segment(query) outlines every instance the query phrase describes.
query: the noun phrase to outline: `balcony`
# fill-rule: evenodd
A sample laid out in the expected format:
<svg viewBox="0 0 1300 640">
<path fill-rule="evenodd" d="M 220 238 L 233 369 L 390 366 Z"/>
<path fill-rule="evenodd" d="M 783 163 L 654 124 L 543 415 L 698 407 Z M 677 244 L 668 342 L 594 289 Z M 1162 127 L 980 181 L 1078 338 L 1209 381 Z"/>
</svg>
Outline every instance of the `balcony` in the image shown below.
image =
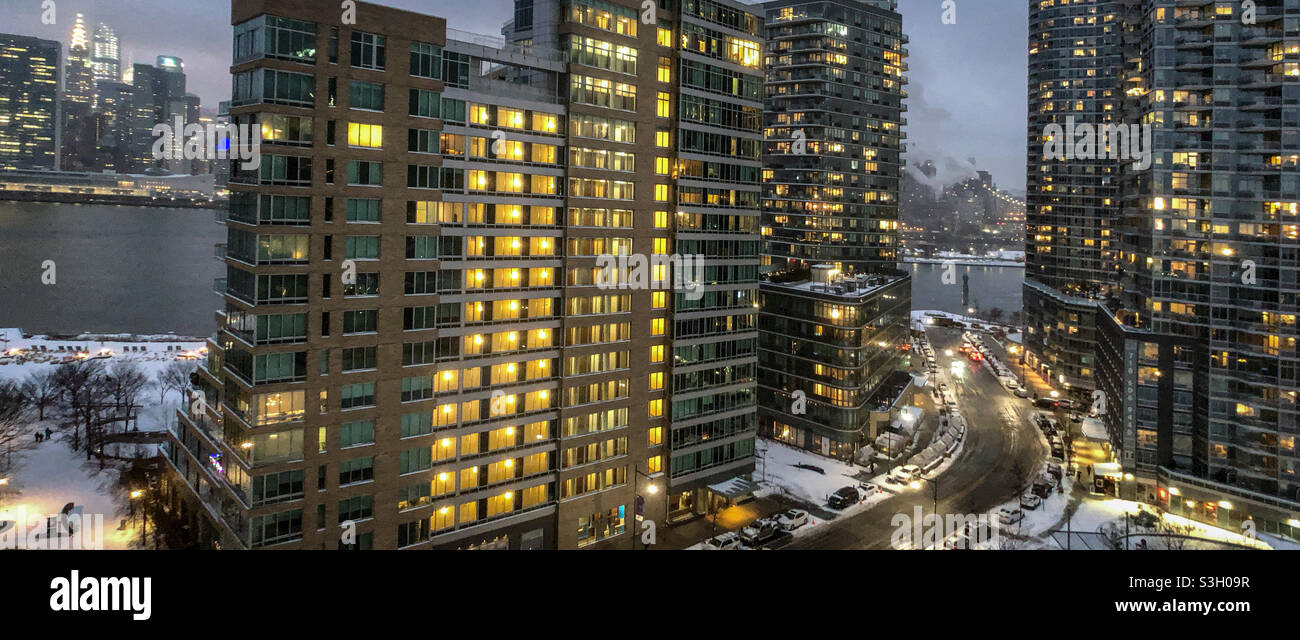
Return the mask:
<svg viewBox="0 0 1300 640">
<path fill-rule="evenodd" d="M 216 294 L 224 296 L 227 292 L 227 286 L 228 278 L 218 278 L 213 280 L 213 290 Z"/>
</svg>

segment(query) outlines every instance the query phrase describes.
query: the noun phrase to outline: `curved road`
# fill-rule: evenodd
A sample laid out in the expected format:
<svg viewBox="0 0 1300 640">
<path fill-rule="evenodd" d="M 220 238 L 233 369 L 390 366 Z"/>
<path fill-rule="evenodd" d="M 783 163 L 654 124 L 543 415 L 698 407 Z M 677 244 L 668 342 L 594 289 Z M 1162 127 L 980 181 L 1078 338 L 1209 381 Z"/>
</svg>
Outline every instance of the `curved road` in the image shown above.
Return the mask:
<svg viewBox="0 0 1300 640">
<path fill-rule="evenodd" d="M 1013 497 L 1019 484 L 1013 477 L 1016 459 L 1021 461 L 1020 468 L 1031 474 L 1042 462 L 1047 453 L 1038 430 L 1030 420 L 1032 408 L 1028 400 L 1015 397 L 1003 387 L 984 363 L 972 363 L 957 351 L 963 341 L 961 329 L 932 328 L 926 331 L 940 368 L 947 366 L 950 360 L 961 358 L 967 362 L 965 381 L 954 385 L 960 411 L 968 426 L 965 445 L 956 461 L 938 477 L 938 511 L 941 515 L 984 513 Z M 919 490 L 907 490 L 863 512 L 829 521 L 820 530 L 798 540 L 787 548 L 808 549 L 888 549 L 895 528 L 889 523 L 895 514 L 904 513 L 911 517 L 918 505 L 926 515 L 934 511 L 934 481 L 927 481 Z M 955 356 L 950 358 L 943 355 L 946 349 L 953 349 Z"/>
</svg>

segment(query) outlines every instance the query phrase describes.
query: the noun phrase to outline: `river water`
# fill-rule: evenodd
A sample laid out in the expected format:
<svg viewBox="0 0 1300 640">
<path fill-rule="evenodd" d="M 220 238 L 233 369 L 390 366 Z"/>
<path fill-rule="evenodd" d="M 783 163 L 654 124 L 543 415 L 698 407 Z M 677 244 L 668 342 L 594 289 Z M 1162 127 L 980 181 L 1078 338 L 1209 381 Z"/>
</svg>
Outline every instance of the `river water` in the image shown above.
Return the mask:
<svg viewBox="0 0 1300 640">
<path fill-rule="evenodd" d="M 225 227 L 214 223 L 214 210 L 18 202 L 0 201 L 0 327 L 16 327 L 35 333 L 127 333 L 208 336 L 215 328 L 213 313 L 222 303 L 212 291 L 213 279 L 224 276 L 224 266 L 213 257 L 213 245 L 225 241 Z M 42 281 L 48 278 L 47 260 L 53 262 L 53 285 Z"/>
<path fill-rule="evenodd" d="M 945 284 L 942 277 L 945 265 L 939 264 L 906 263 L 903 268 L 913 275 L 912 294 L 912 309 L 939 310 L 954 313 L 966 313 L 968 306 L 962 303 L 962 276 L 968 275 L 969 305 L 984 311 L 996 307 L 1003 311 L 1003 318 L 1007 319 L 1013 312 L 1022 310 L 1022 286 L 1025 269 L 1021 267 L 999 266 L 955 266 L 955 284 Z"/>
<path fill-rule="evenodd" d="M 170 333 L 188 336 L 208 336 L 215 328 L 213 313 L 222 304 L 212 290 L 213 279 L 225 276 L 223 266 L 213 258 L 213 245 L 225 241 L 225 228 L 214 223 L 212 210 L 13 202 L 0 201 L 0 327 L 18 327 L 36 333 Z M 1006 315 L 1021 308 L 1022 267 L 958 266 L 956 285 L 942 284 L 942 264 L 905 264 L 913 276 L 913 308 L 963 313 L 961 274 L 969 274 L 970 303 L 982 309 L 1000 307 Z M 43 262 L 54 262 L 54 285 L 43 284 Z"/>
</svg>

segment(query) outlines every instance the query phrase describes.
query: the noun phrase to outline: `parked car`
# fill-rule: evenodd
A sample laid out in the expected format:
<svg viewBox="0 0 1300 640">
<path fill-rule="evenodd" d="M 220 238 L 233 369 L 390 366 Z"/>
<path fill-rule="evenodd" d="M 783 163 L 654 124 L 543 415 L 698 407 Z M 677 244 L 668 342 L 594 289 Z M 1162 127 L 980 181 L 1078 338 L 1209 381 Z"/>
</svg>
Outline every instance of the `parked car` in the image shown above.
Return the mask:
<svg viewBox="0 0 1300 640">
<path fill-rule="evenodd" d="M 905 485 L 911 482 L 912 479 L 910 473 L 904 471 L 902 467 L 897 467 L 892 469 L 886 478 L 886 481 L 892 484 L 901 485 Z"/>
<path fill-rule="evenodd" d="M 739 536 L 734 532 L 727 532 L 713 537 L 706 540 L 704 544 L 706 550 L 735 550 L 740 549 L 742 544 Z"/>
<path fill-rule="evenodd" d="M 1057 401 L 1050 398 L 1042 398 L 1040 397 L 1034 401 L 1034 406 L 1041 409 L 1054 409 L 1057 405 Z"/>
<path fill-rule="evenodd" d="M 760 545 L 773 537 L 781 528 L 774 519 L 760 519 L 743 528 L 740 535 L 741 541 L 748 546 L 755 547 Z"/>
<path fill-rule="evenodd" d="M 898 468 L 909 476 L 909 480 L 914 479 L 919 479 L 923 473 L 921 468 L 917 465 L 913 464 L 907 464 Z"/>
<path fill-rule="evenodd" d="M 842 509 L 856 503 L 860 500 L 860 495 L 856 487 L 848 486 L 838 490 L 831 495 L 828 500 L 828 504 L 831 508 L 838 509 Z"/>
<path fill-rule="evenodd" d="M 788 531 L 792 531 L 809 523 L 809 516 L 808 512 L 800 509 L 791 509 L 777 516 L 777 522 L 781 529 Z"/>
<path fill-rule="evenodd" d="M 1053 463 L 1049 463 L 1046 468 L 1045 473 L 1048 476 L 1053 478 L 1059 482 L 1063 475 L 1063 470 L 1060 464 Z"/>
<path fill-rule="evenodd" d="M 1031 493 L 1040 498 L 1046 499 L 1050 496 L 1054 487 L 1054 483 L 1046 482 L 1041 480 L 1034 483 L 1031 488 Z"/>
<path fill-rule="evenodd" d="M 1022 509 L 1013 509 L 1004 507 L 999 509 L 998 514 L 998 519 L 1001 524 L 1014 524 L 1022 520 L 1024 515 Z"/>
<path fill-rule="evenodd" d="M 1020 385 L 1015 379 L 1007 377 L 1002 379 L 1003 386 L 1007 389 L 1013 392 L 1020 388 Z"/>
<path fill-rule="evenodd" d="M 1039 496 L 1032 493 L 1028 493 L 1020 497 L 1020 504 L 1022 508 L 1032 510 L 1041 505 L 1042 500 Z"/>
<path fill-rule="evenodd" d="M 860 483 L 857 487 L 861 498 L 864 499 L 873 495 L 881 491 L 880 487 L 871 483 Z"/>
<path fill-rule="evenodd" d="M 1022 398 L 1028 398 L 1032 395 L 1032 391 L 1026 387 L 1022 387 L 1014 390 L 1014 396 Z"/>
</svg>

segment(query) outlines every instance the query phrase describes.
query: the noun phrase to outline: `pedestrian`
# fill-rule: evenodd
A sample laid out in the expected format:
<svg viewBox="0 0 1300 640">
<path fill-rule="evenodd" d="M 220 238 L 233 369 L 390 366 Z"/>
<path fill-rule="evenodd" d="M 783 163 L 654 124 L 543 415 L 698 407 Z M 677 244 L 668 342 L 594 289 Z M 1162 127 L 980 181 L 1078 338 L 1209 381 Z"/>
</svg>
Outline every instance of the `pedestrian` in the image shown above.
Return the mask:
<svg viewBox="0 0 1300 640">
<path fill-rule="evenodd" d="M 48 426 L 45 430 L 45 438 L 48 439 L 51 437 L 52 433 L 52 429 Z"/>
</svg>

